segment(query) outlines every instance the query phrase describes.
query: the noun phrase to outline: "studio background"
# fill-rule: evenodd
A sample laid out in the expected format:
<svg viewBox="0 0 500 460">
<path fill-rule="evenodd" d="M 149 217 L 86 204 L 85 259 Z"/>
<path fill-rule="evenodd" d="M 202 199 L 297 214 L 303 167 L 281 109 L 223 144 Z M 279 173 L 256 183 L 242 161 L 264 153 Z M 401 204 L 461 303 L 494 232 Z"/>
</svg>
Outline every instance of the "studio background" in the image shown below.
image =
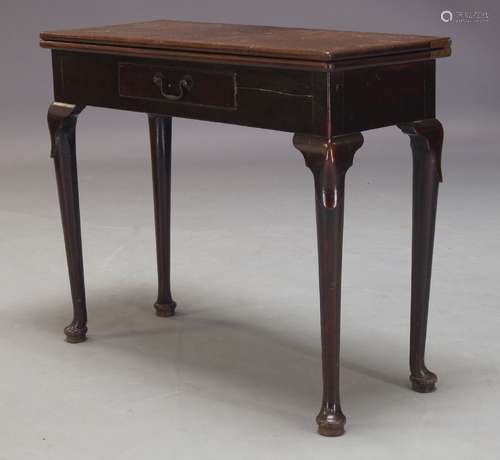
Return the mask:
<svg viewBox="0 0 500 460">
<path fill-rule="evenodd" d="M 495 459 L 498 448 L 499 377 L 498 238 L 500 190 L 497 134 L 499 123 L 498 3 L 494 2 L 422 1 L 203 1 L 2 1 L 0 21 L 0 459 L 75 459 L 193 458 L 213 459 L 342 458 L 462 458 Z M 173 319 L 159 319 L 151 313 L 156 290 L 152 192 L 146 115 L 88 108 L 79 117 L 77 132 L 81 211 L 90 341 L 75 347 L 64 343 L 62 330 L 71 318 L 70 294 L 45 113 L 52 99 L 51 53 L 38 47 L 39 31 L 147 20 L 160 18 L 451 36 L 452 56 L 437 62 L 437 116 L 446 128 L 443 155 L 444 182 L 440 188 L 428 333 L 428 364 L 439 376 L 438 391 L 427 396 L 410 392 L 407 383 L 411 222 L 411 157 L 408 138 L 393 127 L 368 132 L 347 176 L 344 247 L 342 343 L 342 404 L 349 421 L 344 439 L 325 439 L 315 435 L 314 416 L 321 397 L 318 288 L 312 178 L 289 134 L 175 118 L 173 135 L 172 286 L 179 314 Z M 439 18 L 442 10 L 488 12 L 488 22 L 468 24 L 445 23 Z"/>
</svg>

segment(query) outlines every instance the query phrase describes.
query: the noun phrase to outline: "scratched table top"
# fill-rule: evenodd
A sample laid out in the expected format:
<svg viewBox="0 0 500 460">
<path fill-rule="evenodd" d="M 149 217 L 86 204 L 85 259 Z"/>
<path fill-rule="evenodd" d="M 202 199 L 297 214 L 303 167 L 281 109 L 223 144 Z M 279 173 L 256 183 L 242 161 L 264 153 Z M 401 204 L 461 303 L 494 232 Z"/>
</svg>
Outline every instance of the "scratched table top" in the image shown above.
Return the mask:
<svg viewBox="0 0 500 460">
<path fill-rule="evenodd" d="M 50 31 L 40 34 L 42 46 L 51 48 L 64 43 L 78 44 L 90 46 L 125 47 L 165 50 L 178 50 L 194 52 L 252 56 L 332 62 L 344 59 L 398 54 L 425 50 L 440 52 L 442 56 L 449 54 L 450 40 L 446 37 L 313 29 L 193 22 L 166 20 L 151 21 L 89 28 Z"/>
</svg>

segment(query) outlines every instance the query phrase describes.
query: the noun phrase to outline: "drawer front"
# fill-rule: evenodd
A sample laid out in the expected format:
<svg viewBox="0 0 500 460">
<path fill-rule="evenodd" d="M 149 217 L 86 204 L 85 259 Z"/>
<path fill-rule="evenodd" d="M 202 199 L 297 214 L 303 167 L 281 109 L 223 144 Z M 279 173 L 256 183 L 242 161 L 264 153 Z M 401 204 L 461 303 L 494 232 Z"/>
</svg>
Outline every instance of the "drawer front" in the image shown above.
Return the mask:
<svg viewBox="0 0 500 460">
<path fill-rule="evenodd" d="M 233 110 L 237 108 L 236 74 L 228 72 L 216 72 L 196 70 L 173 66 L 154 65 L 120 62 L 118 74 L 119 95 L 122 97 L 160 101 L 166 104 L 184 104 Z"/>
</svg>

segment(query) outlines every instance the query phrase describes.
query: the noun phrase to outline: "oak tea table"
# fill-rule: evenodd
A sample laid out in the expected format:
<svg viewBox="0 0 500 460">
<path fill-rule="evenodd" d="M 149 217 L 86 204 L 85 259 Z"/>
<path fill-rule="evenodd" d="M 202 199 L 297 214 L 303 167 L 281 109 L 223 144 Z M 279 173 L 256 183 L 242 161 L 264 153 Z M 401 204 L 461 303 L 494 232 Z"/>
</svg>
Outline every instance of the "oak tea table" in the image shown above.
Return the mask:
<svg viewBox="0 0 500 460">
<path fill-rule="evenodd" d="M 171 121 L 174 116 L 263 128 L 294 133 L 293 144 L 302 153 L 314 179 L 319 266 L 323 389 L 322 406 L 316 419 L 321 435 L 334 436 L 343 434 L 346 419 L 340 405 L 339 366 L 342 246 L 345 175 L 363 142 L 362 131 L 396 124 L 409 137 L 413 156 L 413 226 L 411 292 L 410 379 L 413 390 L 424 393 L 434 391 L 438 377 L 425 366 L 424 359 L 438 184 L 441 180 L 442 125 L 435 117 L 435 59 L 450 55 L 450 39 L 441 37 L 255 26 L 158 20 L 154 21 L 83 29 L 50 31 L 41 34 L 41 46 L 52 50 L 54 100 L 49 109 L 48 116 L 69 272 L 74 318 L 65 331 L 68 343 L 77 343 L 86 340 L 87 327 L 75 144 L 76 119 L 86 105 L 148 113 L 151 148 L 158 273 L 158 297 L 154 306 L 159 317 L 173 316 L 176 306 L 170 290 L 170 241 Z"/>
</svg>

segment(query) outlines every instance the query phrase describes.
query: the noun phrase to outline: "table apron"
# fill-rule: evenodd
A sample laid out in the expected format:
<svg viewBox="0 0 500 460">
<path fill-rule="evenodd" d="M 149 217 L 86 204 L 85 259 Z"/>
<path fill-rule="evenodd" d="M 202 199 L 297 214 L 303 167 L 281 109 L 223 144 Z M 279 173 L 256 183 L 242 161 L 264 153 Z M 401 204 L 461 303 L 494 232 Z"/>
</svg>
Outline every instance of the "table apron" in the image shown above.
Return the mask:
<svg viewBox="0 0 500 460">
<path fill-rule="evenodd" d="M 302 132 L 321 135 L 325 133 L 327 115 L 326 92 L 328 73 L 314 72 L 307 70 L 277 69 L 258 67 L 145 58 L 116 55 L 109 55 L 53 50 L 54 97 L 56 101 L 68 103 L 167 115 L 293 132 Z M 162 74 L 164 78 L 181 78 L 187 75 L 193 78 L 193 86 L 181 100 L 173 101 L 162 96 L 159 86 L 154 84 L 153 79 L 156 74 Z M 179 94 L 178 81 L 174 81 L 174 87 L 167 92 Z"/>
<path fill-rule="evenodd" d="M 85 106 L 93 106 L 243 125 L 288 132 L 327 136 L 356 132 L 434 116 L 434 94 L 435 60 L 408 62 L 358 68 L 332 68 L 327 71 L 294 69 L 259 66 L 140 57 L 59 50 L 52 50 L 55 101 Z"/>
</svg>

